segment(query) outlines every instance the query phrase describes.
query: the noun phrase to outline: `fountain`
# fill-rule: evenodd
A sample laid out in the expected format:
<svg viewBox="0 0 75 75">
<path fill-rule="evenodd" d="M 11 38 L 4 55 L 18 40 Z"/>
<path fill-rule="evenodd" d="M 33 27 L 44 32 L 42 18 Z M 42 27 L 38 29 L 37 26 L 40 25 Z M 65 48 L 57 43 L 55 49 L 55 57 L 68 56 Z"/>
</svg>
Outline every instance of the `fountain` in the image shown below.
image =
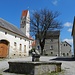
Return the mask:
<svg viewBox="0 0 75 75">
<path fill-rule="evenodd" d="M 47 73 L 51 72 L 49 73 L 54 72 L 60 72 L 61 70 L 61 63 L 57 62 L 53 62 L 43 61 L 38 60 L 40 59 L 40 53 L 39 55 L 38 51 L 34 51 L 36 52 L 32 52 L 32 61 L 27 61 L 21 62 L 23 61 L 17 62 L 19 61 L 12 62 L 8 62 L 9 64 L 9 72 L 14 73 L 24 74 L 33 75 L 39 75 Z"/>
</svg>

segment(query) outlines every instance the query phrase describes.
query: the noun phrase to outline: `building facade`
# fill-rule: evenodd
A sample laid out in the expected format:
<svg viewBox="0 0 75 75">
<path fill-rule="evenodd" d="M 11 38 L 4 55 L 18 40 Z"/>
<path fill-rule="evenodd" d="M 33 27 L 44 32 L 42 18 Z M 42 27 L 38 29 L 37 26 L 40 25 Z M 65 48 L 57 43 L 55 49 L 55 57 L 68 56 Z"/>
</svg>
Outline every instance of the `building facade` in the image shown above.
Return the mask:
<svg viewBox="0 0 75 75">
<path fill-rule="evenodd" d="M 29 55 L 29 50 L 31 49 L 30 45 L 32 44 L 29 42 L 33 40 L 29 38 L 30 30 L 29 32 L 30 28 L 29 30 L 30 26 L 30 23 L 28 22 L 27 21 L 28 18 L 30 20 L 29 16 L 29 12 L 30 11 L 26 10 L 22 12 L 21 20 L 21 24 L 20 27 L 22 28 L 18 29 L 17 27 L 10 23 L 0 18 L 0 57 L 3 58 L 13 58 L 20 57 L 24 57 Z"/>
<path fill-rule="evenodd" d="M 44 50 L 43 51 L 44 55 L 53 56 L 57 56 L 70 57 L 72 56 L 71 47 L 71 45 L 67 42 L 66 41 L 62 42 L 60 40 L 60 31 L 49 31 L 46 36 Z M 40 53 L 41 48 L 39 44 L 38 37 L 36 40 L 36 47 L 39 51 Z"/>
<path fill-rule="evenodd" d="M 64 41 L 65 42 L 61 42 L 61 56 L 67 57 L 71 57 L 72 56 L 71 47 L 71 46 L 68 42 Z"/>
<path fill-rule="evenodd" d="M 49 31 L 46 36 L 45 44 L 44 49 L 43 53 L 44 51 L 44 55 L 56 56 L 60 56 L 60 52 L 61 54 L 60 49 L 60 31 Z M 36 39 L 36 46 L 38 50 L 41 50 L 41 47 L 40 47 L 38 39 Z"/>
</svg>

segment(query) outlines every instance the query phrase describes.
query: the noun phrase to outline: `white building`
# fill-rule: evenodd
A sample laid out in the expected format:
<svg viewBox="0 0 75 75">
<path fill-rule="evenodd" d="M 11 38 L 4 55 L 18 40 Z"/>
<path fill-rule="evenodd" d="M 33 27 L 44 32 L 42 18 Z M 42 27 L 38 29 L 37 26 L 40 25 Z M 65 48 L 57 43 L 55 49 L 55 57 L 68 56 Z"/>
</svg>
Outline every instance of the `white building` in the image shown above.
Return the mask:
<svg viewBox="0 0 75 75">
<path fill-rule="evenodd" d="M 0 57 L 3 58 L 3 57 L 6 58 L 6 57 L 11 58 L 20 57 L 24 57 L 29 55 L 29 50 L 31 49 L 30 44 L 32 43 L 29 43 L 33 40 L 29 38 L 30 34 L 30 21 L 29 12 L 30 11 L 26 10 L 22 12 L 21 20 L 20 29 L 19 29 L 15 26 L 8 22 L 0 18 Z"/>
</svg>

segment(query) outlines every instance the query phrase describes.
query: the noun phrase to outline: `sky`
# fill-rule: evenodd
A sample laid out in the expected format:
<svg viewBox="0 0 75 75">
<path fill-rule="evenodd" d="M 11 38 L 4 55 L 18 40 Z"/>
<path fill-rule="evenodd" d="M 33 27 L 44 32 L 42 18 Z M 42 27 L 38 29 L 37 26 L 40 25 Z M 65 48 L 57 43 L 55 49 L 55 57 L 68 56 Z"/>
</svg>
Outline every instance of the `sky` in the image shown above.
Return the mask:
<svg viewBox="0 0 75 75">
<path fill-rule="evenodd" d="M 20 21 L 21 15 L 23 10 L 29 10 L 30 14 L 30 15 L 36 10 L 38 10 L 46 8 L 52 11 L 58 11 L 60 14 L 58 18 L 58 20 L 62 23 L 63 29 L 61 29 L 60 36 L 60 40 L 62 41 L 66 41 L 70 44 L 72 45 L 72 49 L 73 47 L 73 39 L 71 35 L 73 23 L 74 18 L 75 14 L 75 0 L 0 0 L 0 18 L 2 18 L 7 21 L 13 24 L 19 28 L 20 28 Z"/>
</svg>

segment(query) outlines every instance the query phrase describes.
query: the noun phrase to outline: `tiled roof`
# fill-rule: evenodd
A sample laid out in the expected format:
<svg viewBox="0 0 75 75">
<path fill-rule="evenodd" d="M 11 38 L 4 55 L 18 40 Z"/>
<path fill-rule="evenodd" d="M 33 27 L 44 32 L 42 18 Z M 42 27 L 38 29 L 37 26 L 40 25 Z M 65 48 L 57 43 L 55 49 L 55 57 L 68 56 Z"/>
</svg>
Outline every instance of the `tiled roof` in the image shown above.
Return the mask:
<svg viewBox="0 0 75 75">
<path fill-rule="evenodd" d="M 22 31 L 12 24 L 0 18 L 0 27 L 10 31 L 23 37 L 28 38 Z"/>
<path fill-rule="evenodd" d="M 22 16 L 27 16 L 28 10 L 24 10 L 22 13 Z"/>
</svg>

